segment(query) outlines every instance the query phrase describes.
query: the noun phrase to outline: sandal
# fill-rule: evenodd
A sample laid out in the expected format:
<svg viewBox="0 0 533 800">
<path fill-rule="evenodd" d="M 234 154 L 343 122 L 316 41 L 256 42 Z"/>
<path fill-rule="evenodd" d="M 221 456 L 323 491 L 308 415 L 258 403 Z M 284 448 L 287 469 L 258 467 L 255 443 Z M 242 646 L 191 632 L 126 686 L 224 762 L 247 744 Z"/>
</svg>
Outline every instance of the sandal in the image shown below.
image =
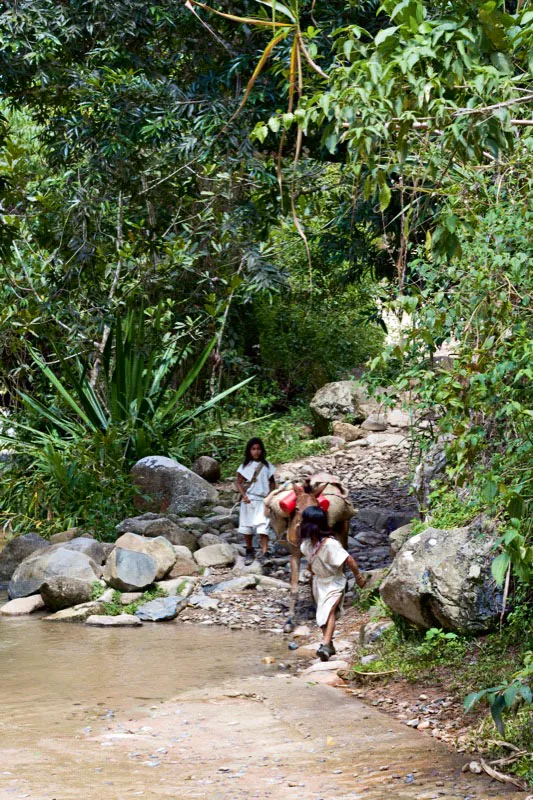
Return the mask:
<svg viewBox="0 0 533 800">
<path fill-rule="evenodd" d="M 244 563 L 246 566 L 250 565 L 254 562 L 255 558 L 255 552 L 253 548 L 248 549 L 247 547 L 245 556 Z"/>
</svg>

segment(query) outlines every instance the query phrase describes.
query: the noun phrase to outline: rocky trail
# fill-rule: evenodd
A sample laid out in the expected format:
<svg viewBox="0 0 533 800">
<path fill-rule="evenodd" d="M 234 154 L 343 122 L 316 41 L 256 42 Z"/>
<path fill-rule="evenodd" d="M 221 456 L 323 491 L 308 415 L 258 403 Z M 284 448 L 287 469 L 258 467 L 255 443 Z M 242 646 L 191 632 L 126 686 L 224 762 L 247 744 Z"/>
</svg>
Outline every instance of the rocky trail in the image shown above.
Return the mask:
<svg viewBox="0 0 533 800">
<path fill-rule="evenodd" d="M 315 658 L 320 633 L 314 623 L 304 561 L 302 565 L 298 628 L 289 636 L 282 634 L 289 598 L 287 549 L 278 542 L 268 563 L 245 566 L 229 484 L 217 484 L 217 503 L 202 519 L 186 509 L 140 515 L 120 523 L 118 546 L 102 545 L 76 531 L 58 535 L 46 549 L 29 537 L 17 544 L 25 553 L 4 551 L 3 567 L 15 572 L 10 584 L 23 595 L 0 609 L 0 664 L 9 701 L 0 732 L 0 798 L 119 800 L 123 798 L 247 798 L 317 800 L 486 800 L 526 794 L 462 770 L 469 761 L 458 700 L 429 693 L 416 695 L 402 687 L 379 689 L 351 683 L 350 666 L 370 658 L 364 646 L 390 622 L 370 620 L 352 607 L 354 587 L 349 581 L 345 613 L 337 628 L 335 659 L 325 664 Z M 359 514 L 351 522 L 349 549 L 364 570 L 377 577 L 391 559 L 402 531 L 417 511 L 408 486 L 409 439 L 403 424 L 356 433 L 352 442 L 330 436 L 331 452 L 279 466 L 276 476 L 281 483 L 324 471 L 341 477 Z M 108 586 L 120 589 L 126 615 L 101 617 L 104 599 L 114 596 L 111 587 L 97 600 L 74 600 L 74 593 L 91 583 L 47 581 L 23 565 L 66 561 L 86 571 L 89 555 Z M 139 583 L 150 584 L 159 573 L 158 585 L 169 595 L 138 607 L 130 605 L 143 595 L 127 588 L 132 575 L 149 570 Z M 13 602 L 29 608 L 10 612 Z M 149 620 L 169 620 L 153 626 Z"/>
</svg>

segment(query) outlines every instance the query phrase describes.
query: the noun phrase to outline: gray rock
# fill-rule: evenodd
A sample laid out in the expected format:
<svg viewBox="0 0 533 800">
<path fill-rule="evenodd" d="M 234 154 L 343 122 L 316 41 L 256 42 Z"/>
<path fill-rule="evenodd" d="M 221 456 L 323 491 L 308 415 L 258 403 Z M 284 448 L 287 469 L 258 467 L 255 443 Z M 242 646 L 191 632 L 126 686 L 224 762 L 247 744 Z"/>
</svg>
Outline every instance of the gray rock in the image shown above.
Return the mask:
<svg viewBox="0 0 533 800">
<path fill-rule="evenodd" d="M 191 595 L 188 599 L 188 605 L 192 607 L 197 608 L 204 610 L 216 610 L 219 605 L 219 601 L 214 598 L 208 596 L 203 593 L 197 593 Z"/>
<path fill-rule="evenodd" d="M 181 545 L 172 545 L 174 553 L 176 558 L 185 559 L 192 559 L 192 554 L 190 549 L 185 546 Z"/>
<path fill-rule="evenodd" d="M 86 534 L 81 527 L 74 527 L 64 531 L 53 534 L 50 538 L 50 543 L 51 545 L 68 542 L 78 537 L 84 536 L 87 538 L 94 538 Z"/>
<path fill-rule="evenodd" d="M 198 548 L 198 543 L 197 538 L 193 532 L 181 528 L 169 520 L 157 520 L 149 525 L 145 530 L 145 537 L 163 537 L 173 545 L 182 546 L 186 547 L 192 552 Z"/>
<path fill-rule="evenodd" d="M 120 605 L 126 606 L 137 601 L 143 596 L 143 592 L 125 592 L 120 595 L 119 601 Z"/>
<path fill-rule="evenodd" d="M 44 608 L 44 602 L 41 595 L 31 595 L 33 596 L 18 598 L 10 601 L 1 607 L 0 608 L 0 615 L 7 616 L 21 616 L 28 615 Z"/>
<path fill-rule="evenodd" d="M 371 654 L 364 656 L 360 659 L 360 663 L 363 665 L 367 665 L 373 662 L 380 660 L 380 656 L 376 654 Z"/>
<path fill-rule="evenodd" d="M 135 614 L 140 620 L 156 622 L 174 619 L 187 605 L 187 600 L 179 596 L 175 596 L 162 598 L 157 598 L 137 608 Z"/>
<path fill-rule="evenodd" d="M 189 558 L 177 557 L 175 562 L 168 576 L 169 579 L 175 579 L 184 576 L 192 576 L 200 574 L 200 568 L 196 561 L 193 558 L 189 550 Z"/>
<path fill-rule="evenodd" d="M 194 558 L 199 566 L 206 567 L 232 565 L 235 563 L 236 556 L 232 546 L 224 542 L 223 543 L 208 546 L 194 552 Z"/>
<path fill-rule="evenodd" d="M 6 581 L 11 578 L 15 570 L 19 565 L 23 561 L 35 551 L 49 546 L 49 542 L 34 532 L 15 537 L 8 542 L 0 554 L 0 581 Z"/>
<path fill-rule="evenodd" d="M 200 534 L 207 531 L 209 526 L 199 517 L 194 516 L 180 517 L 176 515 L 170 514 L 169 519 L 175 523 L 180 529 L 185 529 Z"/>
<path fill-rule="evenodd" d="M 401 434 L 377 433 L 372 433 L 367 436 L 367 441 L 370 446 L 375 446 L 380 448 L 391 447 L 395 447 L 406 444 L 408 441 L 405 435 Z"/>
<path fill-rule="evenodd" d="M 494 548 L 497 537 L 493 527 L 488 523 L 478 522 L 467 527 L 444 530 L 431 528 L 408 539 L 395 558 L 380 588 L 381 598 L 391 609 L 422 629 L 435 627 L 467 634 L 477 634 L 487 631 L 498 622 L 502 605 L 502 594 L 491 575 L 491 564 L 495 555 Z"/>
<path fill-rule="evenodd" d="M 327 384 L 316 392 L 310 403 L 310 407 L 313 415 L 315 430 L 318 435 L 326 435 L 330 433 L 334 421 L 348 422 L 352 423 L 361 419 L 361 412 L 359 407 L 357 387 L 353 381 L 340 381 Z"/>
<path fill-rule="evenodd" d="M 136 499 L 137 505 L 148 511 L 165 512 L 181 515 L 191 515 L 204 509 L 218 500 L 218 493 L 209 483 L 173 459 L 162 456 L 148 456 L 137 462 L 132 469 L 132 476 L 134 484 L 140 491 L 140 495 Z"/>
<path fill-rule="evenodd" d="M 115 545 L 114 543 L 104 542 L 102 542 L 101 545 L 103 549 L 104 553 L 104 562 L 108 558 L 113 549 L 114 549 Z"/>
<path fill-rule="evenodd" d="M 360 439 L 364 436 L 364 432 L 362 431 L 360 426 L 357 426 L 347 422 L 334 421 L 332 425 L 333 435 L 342 438 L 346 443 L 350 443 Z"/>
<path fill-rule="evenodd" d="M 85 622 L 89 616 L 100 614 L 104 611 L 104 605 L 101 598 L 98 600 L 82 604 L 69 608 L 64 609 L 44 618 L 44 621 L 51 622 L 76 623 Z"/>
<path fill-rule="evenodd" d="M 85 624 L 90 626 L 103 627 L 138 627 L 142 625 L 141 621 L 137 616 L 123 614 L 115 616 L 95 615 L 93 614 L 86 619 Z"/>
<path fill-rule="evenodd" d="M 409 428 L 411 423 L 410 416 L 406 413 L 399 409 L 394 409 L 388 413 L 388 424 L 393 427 L 402 428 Z"/>
<path fill-rule="evenodd" d="M 262 567 L 259 561 L 255 560 L 250 564 L 246 565 L 244 557 L 239 555 L 236 560 L 236 562 L 232 570 L 233 574 L 237 576 L 262 575 L 263 571 Z"/>
<path fill-rule="evenodd" d="M 128 518 L 124 520 L 115 527 L 118 533 L 132 532 L 140 535 L 144 535 L 147 527 L 155 520 L 166 519 L 159 514 L 148 512 L 139 516 Z"/>
<path fill-rule="evenodd" d="M 387 430 L 387 419 L 384 415 L 377 413 L 373 413 L 362 423 L 361 428 L 366 431 L 370 431 L 381 432 Z"/>
<path fill-rule="evenodd" d="M 192 471 L 199 476 L 210 483 L 213 483 L 219 481 L 221 476 L 221 468 L 219 462 L 215 459 L 209 456 L 201 456 L 193 463 Z"/>
<path fill-rule="evenodd" d="M 398 528 L 389 534 L 389 538 L 391 545 L 391 550 L 393 554 L 397 554 L 401 548 L 410 537 L 411 536 L 412 526 L 411 524 L 407 524 Z"/>
<path fill-rule="evenodd" d="M 179 595 L 182 597 L 188 597 L 193 593 L 196 585 L 196 582 L 192 576 L 181 576 L 177 578 L 159 582 L 158 585 L 165 591 L 168 596 L 173 597 Z"/>
<path fill-rule="evenodd" d="M 155 559 L 157 566 L 156 580 L 160 580 L 168 574 L 176 561 L 176 555 L 173 547 L 167 539 L 161 536 L 153 538 L 147 538 L 129 532 L 122 535 L 116 542 L 116 547 L 141 553 L 148 555 Z"/>
<path fill-rule="evenodd" d="M 238 523 L 238 514 L 221 514 L 217 515 L 213 515 L 209 516 L 204 519 L 204 523 L 208 526 L 212 528 L 219 529 L 226 525 L 233 526 Z"/>
<path fill-rule="evenodd" d="M 104 572 L 104 579 L 107 584 L 120 591 L 127 592 L 132 592 L 145 589 L 155 581 L 158 568 L 156 560 L 152 556 L 142 553 L 116 547 L 112 552 L 106 564 Z"/>
<path fill-rule="evenodd" d="M 258 583 L 258 581 L 254 575 L 247 576 L 242 576 L 218 583 L 212 590 L 212 593 L 225 592 L 239 592 L 251 589 L 255 589 Z"/>
<path fill-rule="evenodd" d="M 219 544 L 223 541 L 220 536 L 215 534 L 209 533 L 205 533 L 200 537 L 199 542 L 200 548 L 215 544 Z"/>
<path fill-rule="evenodd" d="M 363 531 L 356 535 L 355 539 L 359 544 L 363 544 L 369 546 L 378 546 L 381 542 L 381 534 L 376 531 L 369 530 L 371 531 Z"/>
<path fill-rule="evenodd" d="M 77 537 L 61 545 L 61 546 L 73 551 L 82 553 L 86 555 L 98 564 L 102 565 L 105 559 L 105 551 L 103 545 L 97 541 L 84 535 L 84 536 Z"/>
<path fill-rule="evenodd" d="M 383 633 L 395 624 L 391 621 L 383 621 L 381 622 L 367 623 L 361 627 L 359 634 L 360 638 L 360 644 L 365 647 L 368 646 L 379 639 L 383 634 Z"/>
<path fill-rule="evenodd" d="M 100 575 L 101 569 L 95 562 L 83 553 L 73 551 L 59 544 L 59 546 L 50 547 L 31 555 L 20 564 L 15 571 L 8 586 L 8 594 L 11 599 L 26 596 L 40 592 L 42 585 L 51 578 L 58 576 L 76 578 L 91 583 L 95 581 Z"/>
<path fill-rule="evenodd" d="M 41 595 L 46 606 L 52 611 L 57 611 L 77 605 L 88 602 L 92 599 L 93 587 L 93 583 L 75 578 L 62 576 L 61 575 L 49 579 L 42 584 L 41 589 Z"/>
</svg>

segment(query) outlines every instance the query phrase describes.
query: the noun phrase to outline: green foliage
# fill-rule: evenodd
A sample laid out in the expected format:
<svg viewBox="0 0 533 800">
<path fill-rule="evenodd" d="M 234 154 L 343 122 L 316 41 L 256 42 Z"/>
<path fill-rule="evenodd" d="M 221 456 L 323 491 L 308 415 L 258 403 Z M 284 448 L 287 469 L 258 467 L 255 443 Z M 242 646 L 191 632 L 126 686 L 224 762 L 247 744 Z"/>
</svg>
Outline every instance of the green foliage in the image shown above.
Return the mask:
<svg viewBox="0 0 533 800">
<path fill-rule="evenodd" d="M 166 591 L 159 586 L 144 591 L 141 597 L 135 601 L 126 605 L 121 605 L 120 600 L 122 593 L 115 590 L 112 597 L 111 601 L 103 604 L 104 608 L 103 613 L 108 616 L 117 616 L 121 614 L 126 614 L 133 615 L 140 606 L 150 601 L 158 598 L 167 596 Z"/>
<path fill-rule="evenodd" d="M 501 684 L 475 692 L 470 693 L 466 698 L 464 703 L 465 711 L 470 712 L 479 702 L 486 701 L 498 732 L 505 737 L 505 726 L 502 714 L 514 710 L 522 703 L 529 705 L 533 703 L 532 687 L 533 677 L 533 652 L 529 651 L 525 654 L 523 667 L 514 674 L 510 682 Z"/>
</svg>

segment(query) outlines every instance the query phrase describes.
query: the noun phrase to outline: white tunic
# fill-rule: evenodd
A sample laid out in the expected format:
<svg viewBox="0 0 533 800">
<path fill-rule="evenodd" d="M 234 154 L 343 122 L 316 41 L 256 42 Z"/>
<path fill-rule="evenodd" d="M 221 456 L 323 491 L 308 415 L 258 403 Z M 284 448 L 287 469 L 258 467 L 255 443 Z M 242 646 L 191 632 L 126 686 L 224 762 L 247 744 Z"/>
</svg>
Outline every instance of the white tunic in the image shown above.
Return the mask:
<svg viewBox="0 0 533 800">
<path fill-rule="evenodd" d="M 326 624 L 332 609 L 344 593 L 346 586 L 346 578 L 343 567 L 349 554 L 335 538 L 327 537 L 319 546 L 314 548 L 310 540 L 304 540 L 301 545 L 301 551 L 308 561 L 309 566 L 313 574 L 312 591 L 317 606 L 316 617 L 317 624 L 321 627 Z M 339 605 L 337 613 L 341 610 Z"/>
<path fill-rule="evenodd" d="M 255 529 L 258 534 L 268 534 L 269 522 L 265 514 L 264 499 L 270 492 L 270 479 L 275 473 L 275 466 L 268 462 L 261 470 L 255 481 L 246 493 L 251 503 L 240 502 L 239 531 L 246 534 L 253 533 Z M 242 465 L 238 468 L 238 474 L 244 477 L 245 481 L 250 482 L 258 466 L 258 461 L 251 461 L 246 466 Z"/>
</svg>

